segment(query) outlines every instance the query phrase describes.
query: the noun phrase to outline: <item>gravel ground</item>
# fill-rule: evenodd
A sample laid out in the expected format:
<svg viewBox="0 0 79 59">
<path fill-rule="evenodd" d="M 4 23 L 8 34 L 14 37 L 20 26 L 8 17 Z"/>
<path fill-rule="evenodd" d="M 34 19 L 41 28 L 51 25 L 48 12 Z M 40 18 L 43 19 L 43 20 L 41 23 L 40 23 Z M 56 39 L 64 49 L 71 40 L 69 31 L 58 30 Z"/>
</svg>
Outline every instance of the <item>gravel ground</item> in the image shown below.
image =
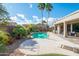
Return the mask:
<svg viewBox="0 0 79 59">
<path fill-rule="evenodd" d="M 7 47 L 7 51 L 4 53 L 0 53 L 0 56 L 20 56 L 25 55 L 19 51 L 18 48 L 20 44 L 26 40 L 27 39 L 19 39 L 21 40 L 17 40 L 12 44 L 8 46 Z"/>
</svg>

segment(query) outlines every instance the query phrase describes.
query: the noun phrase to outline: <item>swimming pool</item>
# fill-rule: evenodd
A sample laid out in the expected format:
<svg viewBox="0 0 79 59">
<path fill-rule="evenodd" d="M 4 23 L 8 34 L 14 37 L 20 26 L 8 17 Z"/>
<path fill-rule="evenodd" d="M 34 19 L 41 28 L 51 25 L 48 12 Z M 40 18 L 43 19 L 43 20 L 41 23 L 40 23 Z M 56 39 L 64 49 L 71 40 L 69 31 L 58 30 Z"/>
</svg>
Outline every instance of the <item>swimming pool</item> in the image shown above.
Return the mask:
<svg viewBox="0 0 79 59">
<path fill-rule="evenodd" d="M 40 38 L 45 39 L 43 38 L 48 38 L 48 34 L 44 32 L 36 32 L 32 34 L 32 37 L 35 38 Z"/>
</svg>

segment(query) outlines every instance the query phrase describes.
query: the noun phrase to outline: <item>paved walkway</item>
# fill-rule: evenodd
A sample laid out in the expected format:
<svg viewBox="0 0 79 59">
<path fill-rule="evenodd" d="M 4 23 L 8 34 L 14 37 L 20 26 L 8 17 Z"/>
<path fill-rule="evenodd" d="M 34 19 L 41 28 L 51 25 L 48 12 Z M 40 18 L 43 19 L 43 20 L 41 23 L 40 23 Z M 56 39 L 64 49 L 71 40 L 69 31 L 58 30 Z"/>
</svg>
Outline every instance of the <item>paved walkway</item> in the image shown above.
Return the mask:
<svg viewBox="0 0 79 59">
<path fill-rule="evenodd" d="M 79 37 L 69 36 L 68 35 L 67 40 L 72 42 L 76 44 L 79 44 Z"/>
<path fill-rule="evenodd" d="M 45 39 L 37 39 L 27 40 L 22 43 L 19 48 L 19 52 L 20 51 L 26 55 L 35 55 L 42 54 L 55 53 L 67 55 L 75 56 L 79 56 L 79 54 L 75 53 L 72 51 L 71 51 L 64 49 L 60 48 L 61 44 L 73 47 L 79 48 L 79 45 L 73 43 L 66 40 L 65 41 L 65 37 L 64 39 L 52 33 L 47 33 L 49 34 L 49 38 Z"/>
<path fill-rule="evenodd" d="M 57 34 L 51 33 L 49 33 L 49 37 L 50 35 L 49 40 L 51 38 L 55 38 L 53 39 L 57 41 L 55 42 L 59 42 L 57 43 L 65 45 L 72 47 L 77 48 L 79 48 L 79 44 L 76 44 L 67 40 L 68 38 L 61 37 L 56 35 Z M 51 36 L 52 35 L 54 36 Z"/>
</svg>

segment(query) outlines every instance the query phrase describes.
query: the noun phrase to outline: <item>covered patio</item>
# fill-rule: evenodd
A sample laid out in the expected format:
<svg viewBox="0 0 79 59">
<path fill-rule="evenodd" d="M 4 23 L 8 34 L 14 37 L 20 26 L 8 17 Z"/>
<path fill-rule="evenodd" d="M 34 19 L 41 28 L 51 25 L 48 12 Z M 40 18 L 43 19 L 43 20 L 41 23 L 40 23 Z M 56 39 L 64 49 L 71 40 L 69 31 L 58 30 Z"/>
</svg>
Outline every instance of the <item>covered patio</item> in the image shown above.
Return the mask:
<svg viewBox="0 0 79 59">
<path fill-rule="evenodd" d="M 58 34 L 62 34 L 65 38 L 66 37 L 70 35 L 71 36 L 79 36 L 78 33 L 79 35 L 78 31 L 79 33 L 79 10 L 76 11 L 64 17 L 60 20 L 54 23 L 54 32 Z"/>
</svg>

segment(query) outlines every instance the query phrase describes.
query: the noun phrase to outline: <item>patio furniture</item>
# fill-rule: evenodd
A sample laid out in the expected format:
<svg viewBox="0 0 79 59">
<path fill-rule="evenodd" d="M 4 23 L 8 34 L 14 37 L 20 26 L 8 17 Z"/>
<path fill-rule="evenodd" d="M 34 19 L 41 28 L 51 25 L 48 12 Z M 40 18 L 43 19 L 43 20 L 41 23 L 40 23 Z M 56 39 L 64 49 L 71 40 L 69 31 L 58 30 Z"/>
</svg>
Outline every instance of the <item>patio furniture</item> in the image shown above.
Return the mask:
<svg viewBox="0 0 79 59">
<path fill-rule="evenodd" d="M 72 36 L 76 36 L 76 32 L 72 31 L 74 32 L 69 32 L 69 35 Z"/>
<path fill-rule="evenodd" d="M 76 32 L 76 37 L 79 37 L 79 32 Z"/>
</svg>

